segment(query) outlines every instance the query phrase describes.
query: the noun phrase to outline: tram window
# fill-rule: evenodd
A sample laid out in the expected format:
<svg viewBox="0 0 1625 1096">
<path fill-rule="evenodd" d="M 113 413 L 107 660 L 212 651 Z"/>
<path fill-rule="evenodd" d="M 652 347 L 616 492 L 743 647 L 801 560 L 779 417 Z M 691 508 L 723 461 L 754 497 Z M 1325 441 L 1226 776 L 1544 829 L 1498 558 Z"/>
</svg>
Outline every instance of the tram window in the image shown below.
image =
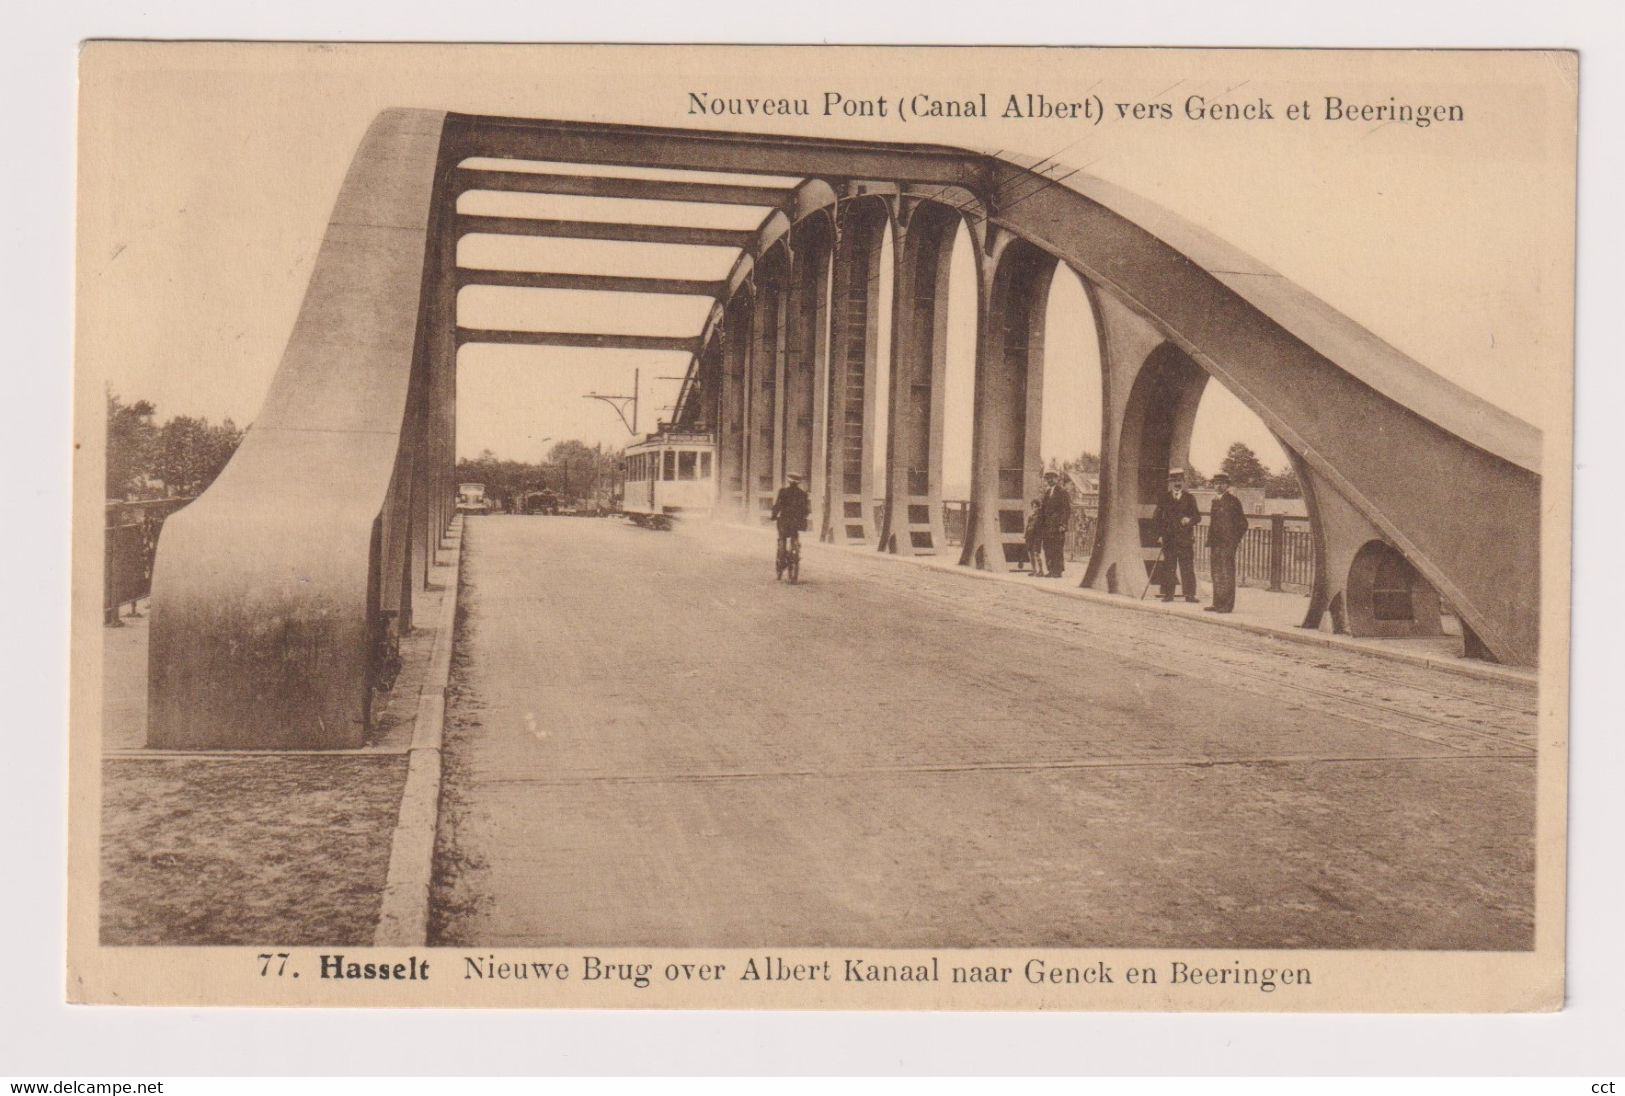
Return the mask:
<svg viewBox="0 0 1625 1096">
<path fill-rule="evenodd" d="M 712 474 L 712 454 L 708 451 L 702 451 L 699 455 L 699 478 L 703 480 L 710 479 Z"/>
<path fill-rule="evenodd" d="M 663 480 L 670 481 L 675 478 L 675 463 L 676 453 L 672 450 L 666 450 L 663 456 Z"/>
<path fill-rule="evenodd" d="M 698 454 L 693 451 L 681 451 L 678 455 L 678 480 L 692 480 L 696 479 L 697 458 Z"/>
</svg>

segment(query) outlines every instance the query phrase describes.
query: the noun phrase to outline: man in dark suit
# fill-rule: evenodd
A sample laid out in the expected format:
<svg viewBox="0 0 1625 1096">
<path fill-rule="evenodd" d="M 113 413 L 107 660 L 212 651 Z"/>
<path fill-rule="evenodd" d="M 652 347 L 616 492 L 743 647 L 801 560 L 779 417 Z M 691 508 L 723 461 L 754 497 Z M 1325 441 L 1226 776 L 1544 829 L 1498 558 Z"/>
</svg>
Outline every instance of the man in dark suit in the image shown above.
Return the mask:
<svg viewBox="0 0 1625 1096">
<path fill-rule="evenodd" d="M 801 483 L 803 477 L 797 473 L 788 473 L 788 483 L 778 492 L 772 507 L 771 516 L 776 525 L 778 536 L 777 571 L 782 577 L 784 553 L 789 542 L 799 543 L 799 534 L 806 526 L 810 510 L 809 498 Z"/>
<path fill-rule="evenodd" d="M 1162 602 L 1173 601 L 1176 572 L 1185 600 L 1193 603 L 1197 601 L 1194 562 L 1194 531 L 1200 520 L 1200 510 L 1193 496 L 1184 490 L 1184 472 L 1176 468 L 1169 473 L 1168 489 L 1156 506 L 1153 521 L 1161 544 L 1163 560 L 1158 578 Z"/>
<path fill-rule="evenodd" d="M 1065 567 L 1064 551 L 1066 534 L 1071 517 L 1071 496 L 1061 484 L 1059 474 L 1054 470 L 1044 473 L 1046 486 L 1040 500 L 1039 524 L 1041 529 L 1045 561 L 1049 577 L 1063 578 Z"/>
<path fill-rule="evenodd" d="M 1204 611 L 1227 613 L 1233 612 L 1236 584 L 1236 555 L 1248 527 L 1248 520 L 1238 499 L 1230 491 L 1230 478 L 1222 471 L 1213 477 L 1212 483 L 1218 493 L 1211 506 L 1208 538 L 1210 550 L 1210 568 L 1214 590 L 1213 601 Z"/>
</svg>

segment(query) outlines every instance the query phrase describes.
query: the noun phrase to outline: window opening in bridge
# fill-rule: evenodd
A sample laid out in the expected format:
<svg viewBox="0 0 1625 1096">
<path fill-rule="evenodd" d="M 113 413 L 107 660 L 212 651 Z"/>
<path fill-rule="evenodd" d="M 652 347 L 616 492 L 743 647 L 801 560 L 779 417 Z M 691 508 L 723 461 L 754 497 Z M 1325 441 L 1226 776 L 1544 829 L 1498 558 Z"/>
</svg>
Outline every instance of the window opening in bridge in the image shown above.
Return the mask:
<svg viewBox="0 0 1625 1096">
<path fill-rule="evenodd" d="M 1414 592 L 1417 576 L 1415 571 L 1402 555 L 1386 545 L 1379 545 L 1372 587 L 1372 606 L 1374 618 L 1379 621 L 1411 621 L 1415 619 Z"/>
<path fill-rule="evenodd" d="M 740 253 L 738 248 L 722 246 L 606 240 L 567 239 L 499 234 L 475 231 L 461 236 L 456 249 L 459 268 L 586 275 L 635 276 L 649 278 L 719 280 L 727 277 Z"/>
<path fill-rule="evenodd" d="M 946 307 L 944 377 L 941 432 L 942 456 L 941 483 L 945 537 L 950 545 L 963 543 L 968 503 L 971 496 L 976 342 L 977 334 L 977 266 L 974 241 L 962 220 L 955 227 L 950 256 Z"/>
<path fill-rule="evenodd" d="M 679 168 L 653 168 L 628 165 L 586 163 L 489 157 L 468 157 L 458 163 L 461 168 L 478 171 L 506 171 L 550 175 L 581 176 L 606 179 L 634 179 L 660 181 L 712 183 L 728 185 L 761 186 L 791 188 L 803 182 L 802 177 Z"/>
<path fill-rule="evenodd" d="M 1195 475 L 1191 481 L 1205 520 L 1197 531 L 1197 571 L 1205 579 L 1209 565 L 1207 519 L 1215 493 L 1207 482 L 1220 470 L 1231 476 L 1232 489 L 1249 518 L 1249 527 L 1237 551 L 1237 584 L 1307 597 L 1313 589 L 1315 560 L 1313 535 L 1306 502 L 1287 455 L 1279 440 L 1254 411 L 1216 379 L 1206 385 L 1191 429 L 1189 462 Z M 1282 610 L 1289 618 L 1301 611 L 1301 605 Z"/>
<path fill-rule="evenodd" d="M 1078 274 L 1063 264 L 1053 272 L 1045 306 L 1039 434 L 1040 461 L 1045 469 L 1058 469 L 1072 497 L 1072 512 L 1065 543 L 1065 557 L 1070 560 L 1087 561 L 1093 548 L 1095 526 L 1098 521 L 1103 388 L 1097 328 L 1093 307 Z"/>
<path fill-rule="evenodd" d="M 679 202 L 472 190 L 459 195 L 457 212 L 466 216 L 520 218 L 618 224 L 665 225 L 684 227 L 754 231 L 771 211 L 769 206 Z"/>
<path fill-rule="evenodd" d="M 458 292 L 457 323 L 464 328 L 525 331 L 606 333 L 691 338 L 700 332 L 713 302 L 707 297 L 659 294 L 541 289 L 469 285 Z"/>
</svg>

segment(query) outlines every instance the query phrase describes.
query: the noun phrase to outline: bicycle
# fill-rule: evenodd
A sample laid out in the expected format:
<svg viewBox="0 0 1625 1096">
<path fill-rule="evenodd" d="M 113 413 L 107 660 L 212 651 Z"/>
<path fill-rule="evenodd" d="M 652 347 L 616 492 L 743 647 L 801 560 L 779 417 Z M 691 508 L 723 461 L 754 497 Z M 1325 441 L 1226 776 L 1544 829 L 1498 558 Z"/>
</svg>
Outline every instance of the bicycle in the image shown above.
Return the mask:
<svg viewBox="0 0 1625 1096">
<path fill-rule="evenodd" d="M 801 552 L 799 532 L 779 536 L 776 564 L 776 579 L 787 579 L 790 584 L 798 583 Z"/>
</svg>

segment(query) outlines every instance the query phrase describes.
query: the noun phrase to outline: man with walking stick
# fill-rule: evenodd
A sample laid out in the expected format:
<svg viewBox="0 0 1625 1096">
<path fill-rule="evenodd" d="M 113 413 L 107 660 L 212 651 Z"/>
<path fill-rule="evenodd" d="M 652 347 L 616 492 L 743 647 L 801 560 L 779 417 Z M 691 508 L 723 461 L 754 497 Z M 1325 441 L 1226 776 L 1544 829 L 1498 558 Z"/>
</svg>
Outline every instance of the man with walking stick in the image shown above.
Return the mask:
<svg viewBox="0 0 1625 1096">
<path fill-rule="evenodd" d="M 1184 470 L 1172 469 L 1168 477 L 1168 489 L 1156 506 L 1153 519 L 1162 549 L 1158 583 L 1162 601 L 1170 602 L 1174 600 L 1175 570 L 1185 601 L 1197 602 L 1194 560 L 1194 534 L 1201 515 L 1194 497 L 1184 490 Z"/>
</svg>

